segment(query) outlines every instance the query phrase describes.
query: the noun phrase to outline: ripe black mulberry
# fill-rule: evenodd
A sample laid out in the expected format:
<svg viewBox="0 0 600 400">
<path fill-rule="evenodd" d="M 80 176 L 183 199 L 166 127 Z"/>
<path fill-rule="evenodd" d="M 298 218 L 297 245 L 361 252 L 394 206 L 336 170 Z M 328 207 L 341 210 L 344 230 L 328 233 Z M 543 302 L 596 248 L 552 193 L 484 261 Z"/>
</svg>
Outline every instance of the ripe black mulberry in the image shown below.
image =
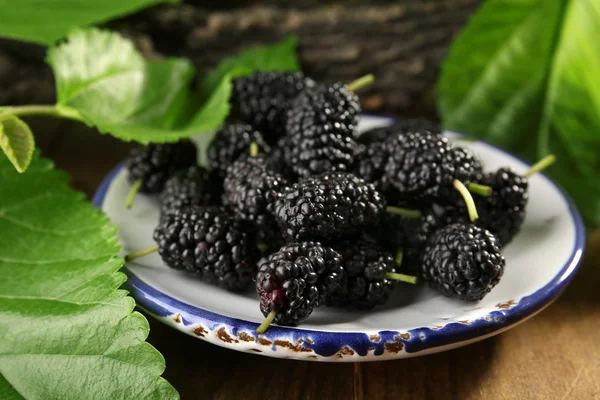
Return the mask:
<svg viewBox="0 0 600 400">
<path fill-rule="evenodd" d="M 424 252 L 422 268 L 422 276 L 429 284 L 433 288 L 447 296 L 473 301 L 481 300 L 499 282 L 505 267 L 505 260 L 501 253 L 501 246 L 497 237 L 490 232 L 471 224 L 452 224 L 441 229 L 429 240 Z"/>
</svg>

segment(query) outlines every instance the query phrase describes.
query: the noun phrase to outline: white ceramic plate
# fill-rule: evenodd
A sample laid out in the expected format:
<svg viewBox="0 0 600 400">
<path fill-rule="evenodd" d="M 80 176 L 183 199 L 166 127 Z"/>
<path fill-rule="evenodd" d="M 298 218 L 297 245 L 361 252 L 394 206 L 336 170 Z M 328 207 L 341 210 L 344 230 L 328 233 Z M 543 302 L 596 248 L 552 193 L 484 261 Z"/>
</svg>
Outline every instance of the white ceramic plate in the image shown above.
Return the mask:
<svg viewBox="0 0 600 400">
<path fill-rule="evenodd" d="M 190 335 L 231 349 L 276 357 L 323 361 L 367 361 L 409 357 L 438 352 L 468 344 L 499 333 L 533 316 L 552 302 L 572 279 L 581 259 L 585 242 L 583 225 L 578 212 L 564 192 L 544 174 L 536 174 L 530 181 L 528 213 L 521 234 L 505 249 L 506 267 L 502 280 L 482 301 L 475 303 L 449 299 L 424 286 L 402 285 L 385 307 L 368 312 L 342 310 L 323 307 L 316 310 L 306 322 L 297 328 L 271 326 L 265 334 L 258 335 L 254 331 L 263 319 L 255 292 L 234 294 L 201 282 L 167 267 L 156 254 L 141 258 L 126 266 L 125 271 L 129 277 L 127 285 L 139 306 L 163 322 Z M 126 210 L 124 205 L 129 186 L 124 168 L 121 164 L 105 180 L 93 199 L 119 228 L 124 254 L 153 245 L 152 232 L 160 216 L 156 198 L 139 195 L 132 210 Z M 528 168 L 528 164 L 507 152 L 484 142 L 460 141 L 459 135 L 448 133 L 451 138 L 479 154 L 489 170 L 506 165 L 523 174 Z M 391 118 L 362 116 L 360 130 L 392 123 Z"/>
</svg>

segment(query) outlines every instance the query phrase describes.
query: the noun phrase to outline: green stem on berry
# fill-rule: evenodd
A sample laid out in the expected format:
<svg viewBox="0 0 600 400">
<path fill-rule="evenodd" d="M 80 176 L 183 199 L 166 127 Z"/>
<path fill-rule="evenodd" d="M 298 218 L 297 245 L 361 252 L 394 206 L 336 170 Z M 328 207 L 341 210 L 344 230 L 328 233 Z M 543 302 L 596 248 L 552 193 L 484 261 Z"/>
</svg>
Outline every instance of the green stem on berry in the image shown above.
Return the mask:
<svg viewBox="0 0 600 400">
<path fill-rule="evenodd" d="M 259 147 L 257 143 L 256 142 L 252 142 L 250 145 L 250 156 L 253 157 L 257 157 L 257 156 L 259 152 Z"/>
<path fill-rule="evenodd" d="M 260 252 L 263 253 L 268 249 L 268 245 L 264 243 L 259 243 L 257 246 Z"/>
<path fill-rule="evenodd" d="M 476 221 L 479 217 L 477 211 L 473 198 L 471 194 L 465 185 L 459 180 L 455 179 L 453 182 L 453 186 L 456 188 L 463 198 L 467 207 L 468 212 L 470 219 L 472 222 Z"/>
<path fill-rule="evenodd" d="M 395 265 L 399 267 L 402 265 L 403 257 L 403 251 L 404 250 L 400 249 L 396 252 L 395 259 Z"/>
<path fill-rule="evenodd" d="M 159 250 L 159 246 L 158 245 L 154 245 L 154 246 L 136 251 L 125 256 L 125 261 L 129 262 L 141 257 L 151 254 L 158 251 Z"/>
<path fill-rule="evenodd" d="M 525 178 L 529 178 L 538 172 L 539 172 L 546 168 L 552 164 L 556 161 L 556 157 L 552 154 L 550 154 L 540 160 L 536 163 L 523 175 Z"/>
<path fill-rule="evenodd" d="M 128 194 L 126 202 L 126 206 L 129 210 L 131 208 L 134 202 L 135 198 L 143 183 L 143 179 L 139 179 L 134 182 Z"/>
<path fill-rule="evenodd" d="M 261 334 L 265 332 L 268 328 L 277 314 L 277 310 L 272 310 L 267 316 L 265 319 L 259 326 L 256 330 L 256 333 Z"/>
<path fill-rule="evenodd" d="M 406 274 L 387 272 L 384 276 L 385 279 L 394 280 L 412 284 L 416 284 L 417 282 L 417 276 L 405 275 Z"/>
<path fill-rule="evenodd" d="M 396 215 L 403 216 L 410 218 L 416 219 L 421 217 L 421 212 L 420 210 L 408 209 L 391 206 L 387 206 L 386 208 L 386 212 Z"/>
<path fill-rule="evenodd" d="M 476 183 L 470 183 L 466 186 L 471 193 L 479 195 L 479 196 L 488 197 L 491 195 L 492 190 L 491 186 L 478 184 Z"/>
<path fill-rule="evenodd" d="M 375 79 L 373 74 L 368 74 L 355 80 L 351 82 L 347 85 L 347 89 L 350 91 L 354 92 L 374 82 Z"/>
</svg>

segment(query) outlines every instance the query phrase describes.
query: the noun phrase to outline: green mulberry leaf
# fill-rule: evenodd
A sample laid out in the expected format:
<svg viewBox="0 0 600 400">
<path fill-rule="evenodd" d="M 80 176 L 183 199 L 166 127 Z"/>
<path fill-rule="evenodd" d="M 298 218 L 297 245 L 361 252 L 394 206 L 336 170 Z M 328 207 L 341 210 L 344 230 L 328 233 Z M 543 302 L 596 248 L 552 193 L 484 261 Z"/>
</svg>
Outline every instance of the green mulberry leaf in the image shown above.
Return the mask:
<svg viewBox="0 0 600 400">
<path fill-rule="evenodd" d="M 278 45 L 243 52 L 240 57 L 227 59 L 226 65 L 219 67 L 215 73 L 209 75 L 199 90 L 194 90 L 191 85 L 196 73 L 190 62 L 183 59 L 145 60 L 129 41 L 115 33 L 94 29 L 73 31 L 65 42 L 49 50 L 48 61 L 54 72 L 56 80 L 58 107 L 72 114 L 77 112 L 85 122 L 96 127 L 102 132 L 111 134 L 123 140 L 133 140 L 141 143 L 156 142 L 171 142 L 217 128 L 229 114 L 229 98 L 231 94 L 231 79 L 261 69 L 297 70 L 298 64 L 295 55 L 295 41 L 290 39 Z"/>
<path fill-rule="evenodd" d="M 177 2 L 177 0 L 84 0 L 21 0 L 17 3 L 13 0 L 0 0 L 0 35 L 15 39 L 34 42 L 49 45 L 68 34 L 74 27 L 89 25 L 102 22 L 131 13 L 146 7 L 161 3 L 172 2 Z"/>
<path fill-rule="evenodd" d="M 548 170 L 574 199 L 588 226 L 600 225 L 600 87 L 597 82 L 600 71 L 600 55 L 597 44 L 600 39 L 600 3 L 595 0 L 488 0 L 476 13 L 463 31 L 455 40 L 443 65 L 439 85 L 439 107 L 445 128 L 473 134 L 516 152 L 533 161 L 551 153 L 557 154 L 557 163 Z"/>
<path fill-rule="evenodd" d="M 35 146 L 33 135 L 28 125 L 23 121 L 17 117 L 10 115 L 2 116 L 2 110 L 0 110 L 0 147 L 17 170 L 22 173 L 26 170 L 31 160 Z"/>
<path fill-rule="evenodd" d="M 134 300 L 117 288 L 125 281 L 125 275 L 118 271 L 124 261 L 117 256 L 119 249 L 116 228 L 110 225 L 104 215 L 83 199 L 83 195 L 68 188 L 66 175 L 54 169 L 51 163 L 35 154 L 27 172 L 19 174 L 5 157 L 0 158 L 0 232 L 4 232 L 0 245 L 0 331 L 0 399 L 55 398 L 122 398 L 169 399 L 178 397 L 176 391 L 160 376 L 166 367 L 163 357 L 145 341 L 149 331 L 148 323 L 140 313 L 133 312 Z"/>
</svg>

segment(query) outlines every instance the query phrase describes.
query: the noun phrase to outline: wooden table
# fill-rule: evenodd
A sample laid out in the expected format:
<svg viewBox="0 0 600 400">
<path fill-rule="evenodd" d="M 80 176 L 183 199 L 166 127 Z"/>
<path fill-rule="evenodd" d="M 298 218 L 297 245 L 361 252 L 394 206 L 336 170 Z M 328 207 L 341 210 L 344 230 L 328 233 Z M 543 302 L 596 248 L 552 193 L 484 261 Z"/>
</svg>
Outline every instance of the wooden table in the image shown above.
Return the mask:
<svg viewBox="0 0 600 400">
<path fill-rule="evenodd" d="M 164 377 L 172 383 L 185 399 L 376 399 L 600 399 L 600 256 L 600 229 L 589 237 L 583 266 L 567 290 L 557 301 L 531 320 L 505 333 L 467 347 L 428 356 L 387 362 L 327 364 L 275 359 L 237 352 L 214 346 L 165 326 L 149 318 L 151 327 L 149 341 L 166 357 L 167 367 Z M 103 177 L 124 157 L 131 146 L 69 122 L 42 119 L 34 121 L 33 128 L 44 155 L 55 160 L 58 167 L 70 172 L 73 186 L 91 196 Z"/>
</svg>

